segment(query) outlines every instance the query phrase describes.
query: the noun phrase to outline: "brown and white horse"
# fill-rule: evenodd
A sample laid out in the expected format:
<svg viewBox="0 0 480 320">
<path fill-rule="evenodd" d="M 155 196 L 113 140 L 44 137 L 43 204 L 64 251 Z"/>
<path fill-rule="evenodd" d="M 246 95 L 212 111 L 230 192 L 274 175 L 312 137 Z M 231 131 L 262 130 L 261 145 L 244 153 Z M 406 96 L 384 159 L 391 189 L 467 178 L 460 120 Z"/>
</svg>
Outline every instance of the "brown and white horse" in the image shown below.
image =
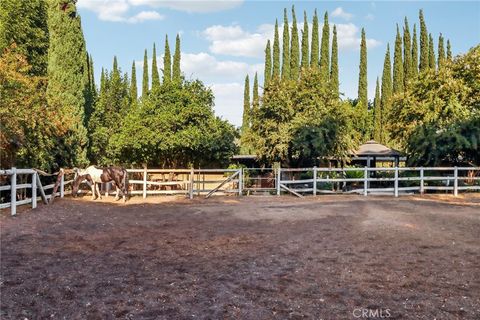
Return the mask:
<svg viewBox="0 0 480 320">
<path fill-rule="evenodd" d="M 112 182 L 116 188 L 116 192 L 115 201 L 119 200 L 119 192 L 122 192 L 124 203 L 128 194 L 128 176 L 127 172 L 124 168 L 118 167 L 113 167 L 99 168 L 95 166 L 90 166 L 84 170 L 78 170 L 73 183 L 72 192 L 73 197 L 78 193 L 80 184 L 86 179 L 91 185 L 92 191 L 92 200 L 95 200 L 97 198 L 96 193 L 101 198 L 99 187 L 99 183 L 105 183 Z"/>
</svg>

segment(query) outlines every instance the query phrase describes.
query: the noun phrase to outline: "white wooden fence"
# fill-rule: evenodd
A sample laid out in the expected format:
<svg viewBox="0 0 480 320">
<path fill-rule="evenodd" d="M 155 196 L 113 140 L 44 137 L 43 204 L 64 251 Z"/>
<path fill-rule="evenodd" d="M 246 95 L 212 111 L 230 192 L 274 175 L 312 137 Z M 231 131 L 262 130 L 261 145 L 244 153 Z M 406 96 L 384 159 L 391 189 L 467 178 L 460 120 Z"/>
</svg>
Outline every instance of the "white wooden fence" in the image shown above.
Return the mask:
<svg viewBox="0 0 480 320">
<path fill-rule="evenodd" d="M 298 196 L 339 193 L 376 194 L 389 194 L 397 197 L 401 194 L 417 192 L 421 194 L 430 191 L 441 191 L 450 192 L 456 197 L 460 191 L 480 191 L 480 167 L 401 167 L 379 168 L 314 168 L 274 168 L 217 169 L 126 169 L 129 174 L 130 194 L 143 196 L 163 194 L 184 195 L 192 199 L 195 195 L 209 197 L 215 194 L 249 195 L 253 193 L 274 194 L 290 193 Z M 0 192 L 10 191 L 10 202 L 0 203 L 0 209 L 11 208 L 11 214 L 15 216 L 17 205 L 31 204 L 32 208 L 36 208 L 38 199 L 47 204 L 53 194 L 47 194 L 47 190 L 53 189 L 54 184 L 42 185 L 39 174 L 36 170 L 12 168 L 8 170 L 0 170 L 0 176 L 10 176 L 10 185 L 0 185 Z M 57 196 L 64 197 L 66 187 L 74 180 L 65 181 L 62 175 Z M 17 191 L 22 189 L 31 189 L 31 198 L 17 200 Z M 30 183 L 17 184 L 17 175 L 30 175 Z M 113 191 L 108 183 L 102 188 L 107 196 Z"/>
</svg>

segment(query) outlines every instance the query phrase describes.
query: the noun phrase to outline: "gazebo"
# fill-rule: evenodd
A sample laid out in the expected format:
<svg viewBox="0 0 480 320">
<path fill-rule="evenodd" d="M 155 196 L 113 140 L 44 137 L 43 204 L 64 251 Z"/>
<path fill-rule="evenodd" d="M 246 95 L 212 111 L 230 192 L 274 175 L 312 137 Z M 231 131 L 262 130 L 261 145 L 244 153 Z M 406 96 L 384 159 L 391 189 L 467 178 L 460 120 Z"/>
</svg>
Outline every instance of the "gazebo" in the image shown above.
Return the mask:
<svg viewBox="0 0 480 320">
<path fill-rule="evenodd" d="M 357 150 L 351 152 L 351 159 L 352 163 L 364 163 L 368 167 L 376 167 L 376 162 L 390 162 L 397 166 L 398 166 L 400 162 L 405 162 L 406 158 L 400 151 L 390 148 L 377 142 L 373 140 L 371 140 L 359 146 Z"/>
</svg>

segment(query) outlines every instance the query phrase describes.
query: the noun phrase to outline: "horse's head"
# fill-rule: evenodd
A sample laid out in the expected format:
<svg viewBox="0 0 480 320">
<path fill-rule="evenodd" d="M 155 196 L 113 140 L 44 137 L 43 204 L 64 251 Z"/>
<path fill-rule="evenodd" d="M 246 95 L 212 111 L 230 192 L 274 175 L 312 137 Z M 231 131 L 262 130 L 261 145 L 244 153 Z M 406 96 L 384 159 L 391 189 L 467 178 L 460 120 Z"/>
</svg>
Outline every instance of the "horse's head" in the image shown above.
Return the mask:
<svg viewBox="0 0 480 320">
<path fill-rule="evenodd" d="M 76 175 L 72 184 L 72 196 L 75 197 L 77 196 L 81 182 L 85 179 L 85 175 L 79 175 L 77 172 Z"/>
</svg>

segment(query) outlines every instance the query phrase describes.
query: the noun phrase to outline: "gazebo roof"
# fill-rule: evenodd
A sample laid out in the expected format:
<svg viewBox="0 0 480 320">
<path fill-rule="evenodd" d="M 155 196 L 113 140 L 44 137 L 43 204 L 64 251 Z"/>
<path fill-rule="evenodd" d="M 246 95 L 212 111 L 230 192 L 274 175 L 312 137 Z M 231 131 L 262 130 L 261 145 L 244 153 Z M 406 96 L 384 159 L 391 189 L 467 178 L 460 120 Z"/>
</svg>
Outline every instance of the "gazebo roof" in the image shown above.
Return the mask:
<svg viewBox="0 0 480 320">
<path fill-rule="evenodd" d="M 361 145 L 360 145 L 358 149 L 352 152 L 352 155 L 359 157 L 368 157 L 366 156 L 375 157 L 399 157 L 404 155 L 402 153 L 394 149 L 392 149 L 373 140 L 371 140 Z"/>
</svg>

